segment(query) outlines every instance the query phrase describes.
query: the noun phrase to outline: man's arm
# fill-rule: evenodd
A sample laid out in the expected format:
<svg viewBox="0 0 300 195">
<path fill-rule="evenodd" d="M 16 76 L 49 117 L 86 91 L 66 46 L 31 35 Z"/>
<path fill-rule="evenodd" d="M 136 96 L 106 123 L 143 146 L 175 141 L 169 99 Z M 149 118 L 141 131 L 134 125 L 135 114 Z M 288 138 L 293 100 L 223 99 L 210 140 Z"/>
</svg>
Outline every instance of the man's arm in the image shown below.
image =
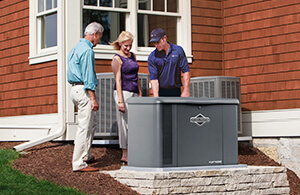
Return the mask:
<svg viewBox="0 0 300 195">
<path fill-rule="evenodd" d="M 189 71 L 184 73 L 183 74 L 183 90 L 181 94 L 181 97 L 189 97 L 190 95 L 189 91 L 190 79 L 190 73 Z"/>
<path fill-rule="evenodd" d="M 92 106 L 92 110 L 94 111 L 98 111 L 99 107 L 98 103 L 96 99 L 95 91 L 93 91 L 89 89 L 87 89 L 87 91 L 90 97 Z"/>
<path fill-rule="evenodd" d="M 155 97 L 159 97 L 159 84 L 158 80 L 150 80 L 152 90 L 154 98 Z"/>
</svg>

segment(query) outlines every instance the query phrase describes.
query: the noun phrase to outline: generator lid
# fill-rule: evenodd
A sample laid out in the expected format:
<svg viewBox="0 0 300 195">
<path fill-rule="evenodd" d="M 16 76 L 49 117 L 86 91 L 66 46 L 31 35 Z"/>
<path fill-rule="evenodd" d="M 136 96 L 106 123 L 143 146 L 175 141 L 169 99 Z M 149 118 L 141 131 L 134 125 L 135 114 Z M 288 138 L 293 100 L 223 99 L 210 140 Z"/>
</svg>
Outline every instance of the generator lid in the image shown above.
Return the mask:
<svg viewBox="0 0 300 195">
<path fill-rule="evenodd" d="M 211 98 L 187 97 L 131 97 L 133 98 L 129 98 L 126 102 L 129 104 L 232 104 L 237 105 L 240 103 L 238 99 L 226 98 Z"/>
</svg>

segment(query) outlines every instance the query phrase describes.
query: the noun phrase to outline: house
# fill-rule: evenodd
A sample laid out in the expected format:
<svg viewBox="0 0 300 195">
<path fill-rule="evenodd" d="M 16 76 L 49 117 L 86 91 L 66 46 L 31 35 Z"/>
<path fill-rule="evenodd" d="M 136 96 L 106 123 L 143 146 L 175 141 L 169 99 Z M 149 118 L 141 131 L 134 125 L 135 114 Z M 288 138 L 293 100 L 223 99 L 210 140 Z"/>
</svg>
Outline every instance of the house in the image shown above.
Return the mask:
<svg viewBox="0 0 300 195">
<path fill-rule="evenodd" d="M 189 62 L 192 77 L 209 76 L 230 76 L 239 77 L 241 82 L 241 98 L 243 130 L 242 135 L 251 136 L 253 144 L 275 160 L 290 168 L 300 175 L 300 76 L 300 11 L 300 2 L 296 0 L 246 0 L 115 0 L 0 0 L 0 140 L 21 141 L 41 139 L 40 143 L 50 139 L 73 140 L 76 129 L 76 117 L 73 103 L 69 99 L 70 86 L 66 81 L 66 55 L 82 36 L 84 27 L 92 21 L 97 21 L 106 28 L 100 45 L 95 48 L 96 72 L 111 72 L 110 62 L 115 52 L 108 43 L 115 39 L 122 30 L 128 30 L 135 35 L 132 51 L 135 52 L 140 66 L 140 72 L 147 73 L 147 58 L 153 47 L 148 46 L 149 34 L 153 28 L 160 27 L 166 30 L 169 41 L 180 45 L 184 48 Z"/>
</svg>

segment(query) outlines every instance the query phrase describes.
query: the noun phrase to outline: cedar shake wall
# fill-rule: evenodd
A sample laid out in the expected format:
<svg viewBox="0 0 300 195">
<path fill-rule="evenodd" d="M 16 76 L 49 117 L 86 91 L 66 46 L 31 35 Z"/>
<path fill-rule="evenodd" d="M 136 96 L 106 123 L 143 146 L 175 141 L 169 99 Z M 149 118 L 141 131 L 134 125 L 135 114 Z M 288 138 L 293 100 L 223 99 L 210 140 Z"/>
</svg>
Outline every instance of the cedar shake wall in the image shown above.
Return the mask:
<svg viewBox="0 0 300 195">
<path fill-rule="evenodd" d="M 264 0 L 191 0 L 192 20 L 192 49 L 193 61 L 190 65 L 192 77 L 205 76 L 236 76 L 241 78 L 242 106 L 244 110 L 263 110 L 300 108 L 300 67 L 299 63 L 300 57 L 299 47 L 300 43 L 300 2 L 296 0 L 274 0 L 270 1 Z M 9 116 L 57 113 L 57 61 L 33 65 L 29 65 L 29 0 L 1 0 L 0 6 L 0 117 Z M 96 72 L 111 72 L 111 60 L 96 60 Z M 147 62 L 139 62 L 141 73 L 148 73 Z"/>
<path fill-rule="evenodd" d="M 191 73 L 191 77 L 206 76 L 217 76 L 222 75 L 222 5 L 221 0 L 191 0 L 192 8 L 192 15 L 191 19 L 192 23 L 192 49 L 193 61 L 190 65 Z"/>
<path fill-rule="evenodd" d="M 236 76 L 241 78 L 242 106 L 244 110 L 258 110 L 287 109 L 300 108 L 300 24 L 300 0 L 274 0 L 270 1 L 254 0 L 227 0 L 223 1 L 224 13 L 224 70 L 226 76 Z"/>
<path fill-rule="evenodd" d="M 0 83 L 0 117 L 8 116 L 27 115 L 53 113 L 57 113 L 57 66 L 56 61 L 33 65 L 29 65 L 29 1 L 11 0 L 2 0 L 0 3 Z"/>
</svg>

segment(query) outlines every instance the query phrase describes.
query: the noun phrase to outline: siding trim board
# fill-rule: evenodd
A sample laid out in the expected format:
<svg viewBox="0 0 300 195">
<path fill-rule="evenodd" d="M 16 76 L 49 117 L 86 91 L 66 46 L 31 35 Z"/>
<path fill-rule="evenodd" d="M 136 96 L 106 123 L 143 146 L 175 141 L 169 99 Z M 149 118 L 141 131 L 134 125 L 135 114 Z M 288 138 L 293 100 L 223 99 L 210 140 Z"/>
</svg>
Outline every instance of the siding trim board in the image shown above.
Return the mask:
<svg viewBox="0 0 300 195">
<path fill-rule="evenodd" d="M 300 136 L 300 109 L 283 109 L 281 110 L 277 110 L 255 111 L 244 111 L 242 119 L 243 123 L 243 132 L 246 135 L 252 135 L 252 137 L 296 137 Z"/>
</svg>

